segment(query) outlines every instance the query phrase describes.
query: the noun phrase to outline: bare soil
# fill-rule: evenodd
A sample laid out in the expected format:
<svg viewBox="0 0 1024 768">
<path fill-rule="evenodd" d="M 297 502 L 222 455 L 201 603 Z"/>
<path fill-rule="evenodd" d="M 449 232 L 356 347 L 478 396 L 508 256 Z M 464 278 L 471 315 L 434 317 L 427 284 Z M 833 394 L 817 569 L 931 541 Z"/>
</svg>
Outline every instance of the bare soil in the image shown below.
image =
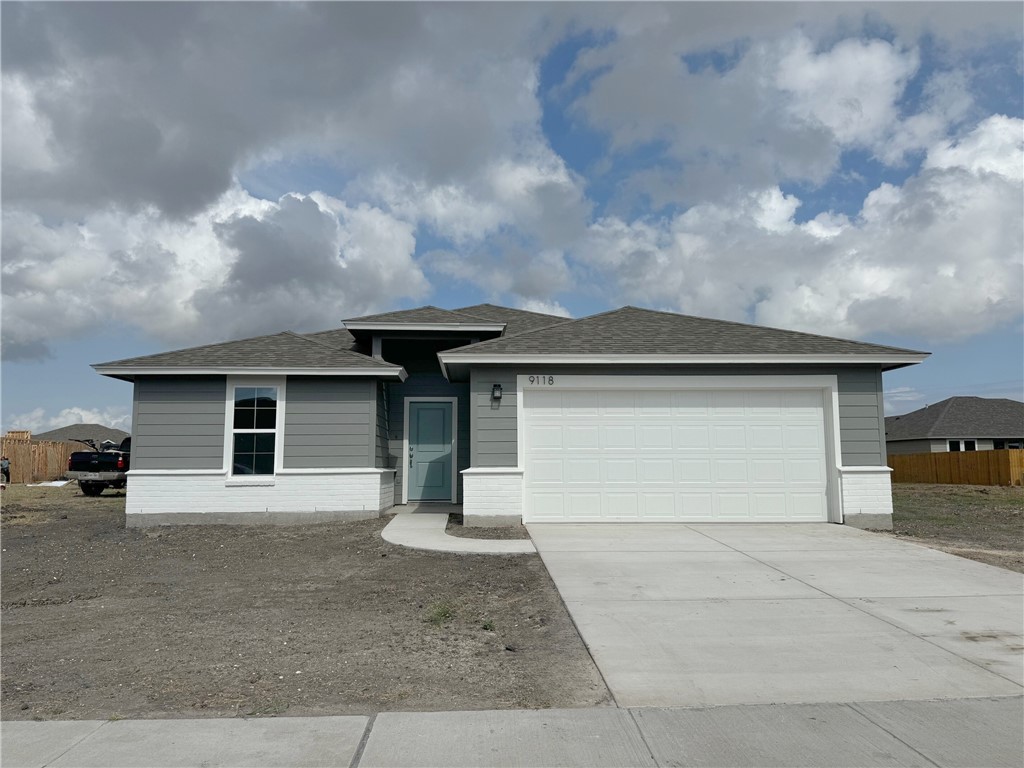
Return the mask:
<svg viewBox="0 0 1024 768">
<path fill-rule="evenodd" d="M 893 484 L 893 529 L 891 535 L 974 560 L 1024 573 L 1024 489 L 1017 487 L 915 484 Z"/>
<path fill-rule="evenodd" d="M 466 527 L 463 523 L 463 515 L 451 513 L 446 528 L 446 534 L 466 538 L 499 540 L 529 539 L 529 534 L 525 526 L 521 524 L 512 526 L 490 527 Z"/>
<path fill-rule="evenodd" d="M 63 488 L 12 486 L 0 494 L 2 593 L 2 718 L 7 719 L 80 719 L 350 714 L 400 710 L 578 707 L 608 704 L 611 699 L 538 556 L 464 556 L 417 551 L 386 543 L 378 534 L 389 519 L 289 527 L 195 526 L 125 529 L 123 494 L 106 491 L 101 497 L 85 498 L 74 484 Z"/>
</svg>

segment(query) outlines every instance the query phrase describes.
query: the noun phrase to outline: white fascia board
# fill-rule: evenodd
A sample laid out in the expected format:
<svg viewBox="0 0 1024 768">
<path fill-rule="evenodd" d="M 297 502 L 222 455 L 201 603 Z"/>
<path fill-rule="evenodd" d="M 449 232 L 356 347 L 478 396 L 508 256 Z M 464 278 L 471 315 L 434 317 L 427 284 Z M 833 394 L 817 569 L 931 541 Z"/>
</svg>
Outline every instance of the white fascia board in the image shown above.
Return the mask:
<svg viewBox="0 0 1024 768">
<path fill-rule="evenodd" d="M 397 378 L 401 381 L 405 381 L 408 375 L 404 368 L 281 368 L 277 367 L 249 368 L 218 366 L 188 367 L 173 367 L 159 366 L 147 367 L 125 366 L 92 366 L 98 374 L 109 376 L 174 375 L 223 375 L 246 376 L 353 376 L 387 378 Z"/>
<path fill-rule="evenodd" d="M 490 331 L 501 332 L 507 324 L 501 323 L 480 324 L 476 323 L 388 323 L 357 322 L 343 324 L 347 330 L 370 331 L 479 331 Z"/>
<path fill-rule="evenodd" d="M 878 354 L 848 355 L 822 354 L 792 355 L 760 354 L 741 355 L 731 354 L 685 354 L 639 355 L 634 354 L 604 355 L 571 354 L 567 355 L 522 354 L 494 355 L 450 352 L 439 352 L 438 357 L 442 364 L 532 364 L 536 365 L 583 364 L 609 365 L 622 364 L 654 365 L 659 364 L 897 364 L 912 364 L 921 362 L 928 358 L 927 354 L 883 355 Z"/>
</svg>

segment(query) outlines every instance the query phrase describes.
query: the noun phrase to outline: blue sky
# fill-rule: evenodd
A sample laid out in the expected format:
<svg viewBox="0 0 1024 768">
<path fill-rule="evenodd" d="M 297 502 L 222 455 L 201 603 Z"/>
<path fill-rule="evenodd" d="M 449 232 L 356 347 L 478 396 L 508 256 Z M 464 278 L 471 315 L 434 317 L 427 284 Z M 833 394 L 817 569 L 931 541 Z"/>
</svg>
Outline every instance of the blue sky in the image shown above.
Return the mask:
<svg viewBox="0 0 1024 768">
<path fill-rule="evenodd" d="M 89 363 L 283 330 L 308 331 L 337 326 L 345 317 L 430 303 L 450 308 L 487 301 L 577 317 L 626 304 L 788 328 L 931 351 L 928 362 L 885 375 L 888 413 L 903 413 L 958 393 L 1024 399 L 1024 91 L 1021 4 L 562 4 L 436 4 L 2 4 L 3 20 L 3 428 L 51 429 L 77 420 L 129 426 L 131 385 L 96 376 Z"/>
</svg>

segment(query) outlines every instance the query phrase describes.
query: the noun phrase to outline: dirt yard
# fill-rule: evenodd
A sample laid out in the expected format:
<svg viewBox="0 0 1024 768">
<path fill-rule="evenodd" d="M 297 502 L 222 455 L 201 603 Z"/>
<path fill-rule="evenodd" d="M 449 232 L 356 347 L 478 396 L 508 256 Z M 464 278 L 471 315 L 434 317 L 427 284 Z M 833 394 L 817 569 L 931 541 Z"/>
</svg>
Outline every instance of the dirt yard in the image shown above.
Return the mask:
<svg viewBox="0 0 1024 768">
<path fill-rule="evenodd" d="M 893 484 L 893 535 L 967 558 L 1017 571 L 1024 572 L 1024 489 L 1016 487 L 908 484 Z"/>
<path fill-rule="evenodd" d="M 440 710 L 593 706 L 609 703 L 608 693 L 538 556 L 463 556 L 417 552 L 383 542 L 378 533 L 389 519 L 292 527 L 183 526 L 152 529 L 124 529 L 124 496 L 107 490 L 100 498 L 86 498 L 73 484 L 62 488 L 12 487 L 2 492 L 2 718 L 41 719 L 351 714 L 395 710 Z"/>
</svg>

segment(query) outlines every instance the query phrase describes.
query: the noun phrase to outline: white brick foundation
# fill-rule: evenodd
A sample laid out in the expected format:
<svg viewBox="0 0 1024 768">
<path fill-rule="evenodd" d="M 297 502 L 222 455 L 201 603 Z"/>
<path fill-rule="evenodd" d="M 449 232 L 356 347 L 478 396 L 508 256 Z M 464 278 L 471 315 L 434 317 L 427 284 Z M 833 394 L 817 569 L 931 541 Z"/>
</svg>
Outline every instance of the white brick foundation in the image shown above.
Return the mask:
<svg viewBox="0 0 1024 768">
<path fill-rule="evenodd" d="M 463 506 L 464 524 L 468 526 L 504 526 L 522 523 L 523 509 L 523 470 L 514 468 L 471 468 L 463 471 Z"/>
<path fill-rule="evenodd" d="M 222 473 L 133 470 L 129 472 L 126 505 L 126 523 L 130 528 L 164 524 L 287 523 L 321 522 L 330 520 L 375 518 L 394 504 L 394 470 L 369 468 L 350 470 L 280 473 L 272 477 L 229 477 Z"/>
<path fill-rule="evenodd" d="M 892 512 L 891 469 L 887 467 L 840 467 L 844 523 L 853 527 L 892 530 Z"/>
</svg>

